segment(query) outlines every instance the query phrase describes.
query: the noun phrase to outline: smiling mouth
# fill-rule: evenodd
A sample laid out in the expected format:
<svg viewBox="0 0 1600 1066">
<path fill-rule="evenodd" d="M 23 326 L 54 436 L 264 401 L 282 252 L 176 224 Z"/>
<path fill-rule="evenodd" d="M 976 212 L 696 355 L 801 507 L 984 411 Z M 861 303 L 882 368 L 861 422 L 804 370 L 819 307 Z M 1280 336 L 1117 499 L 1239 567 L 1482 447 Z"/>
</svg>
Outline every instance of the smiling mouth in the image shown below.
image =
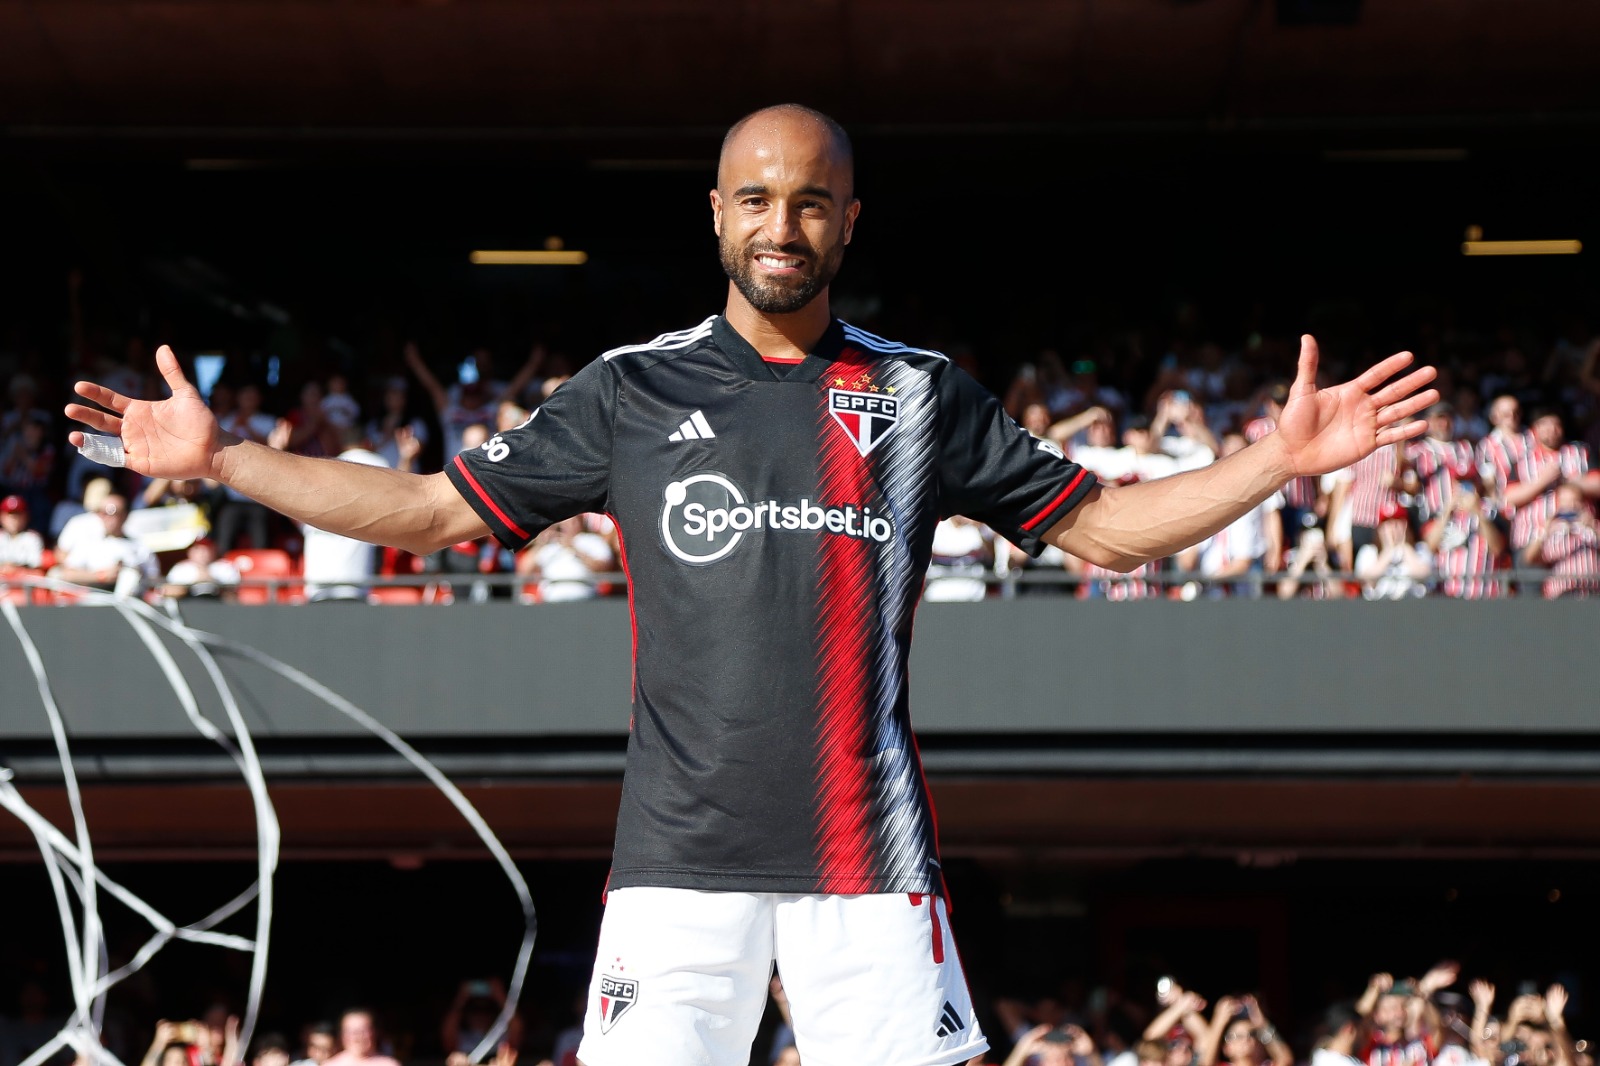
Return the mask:
<svg viewBox="0 0 1600 1066">
<path fill-rule="evenodd" d="M 801 258 L 767 253 L 760 253 L 755 256 L 755 261 L 767 270 L 775 271 L 798 270 L 804 262 Z"/>
</svg>

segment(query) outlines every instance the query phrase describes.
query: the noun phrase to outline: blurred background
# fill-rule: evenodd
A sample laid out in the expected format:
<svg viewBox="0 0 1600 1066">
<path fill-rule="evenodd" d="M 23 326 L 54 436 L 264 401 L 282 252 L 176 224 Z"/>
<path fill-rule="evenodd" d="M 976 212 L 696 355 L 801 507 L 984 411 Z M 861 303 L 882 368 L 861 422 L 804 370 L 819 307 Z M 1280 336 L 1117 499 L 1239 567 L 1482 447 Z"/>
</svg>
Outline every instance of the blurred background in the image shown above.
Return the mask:
<svg viewBox="0 0 1600 1066">
<path fill-rule="evenodd" d="M 1058 558 L 1041 577 L 988 531 L 945 530 L 943 598 L 984 602 L 928 607 L 919 708 L 963 951 L 998 1062 L 1034 1024 L 1084 1026 L 1099 1056 L 1137 1055 L 1164 976 L 1207 998 L 1253 994 L 1300 1062 L 1330 1030 L 1325 1011 L 1390 972 L 1423 1020 L 1401 1037 L 1364 1030 L 1353 1054 L 1371 1066 L 1419 1066 L 1454 1045 L 1494 1066 L 1580 1066 L 1595 969 L 1585 915 L 1600 895 L 1591 593 L 1600 587 L 1589 451 L 1599 440 L 1599 7 L 1587 0 L 627 0 L 0 0 L 0 488 L 43 547 L 0 574 L 77 695 L 64 699 L 106 868 L 173 914 L 204 913 L 251 880 L 254 834 L 245 790 L 182 729 L 167 693 L 114 622 L 48 622 L 67 602 L 22 581 L 71 560 L 62 528 L 115 494 L 144 518 L 146 596 L 194 599 L 209 628 L 246 635 L 342 690 L 449 763 L 526 869 L 544 918 L 520 1039 L 528 1061 L 561 1060 L 599 919 L 626 728 L 626 613 L 612 530 L 594 520 L 557 533 L 526 558 L 470 544 L 437 561 L 378 555 L 315 572 L 313 536 L 220 494 L 123 479 L 94 491 L 95 470 L 72 461 L 59 411 L 78 376 L 157 395 L 151 352 L 170 342 L 229 418 L 264 417 L 309 455 L 366 447 L 413 469 L 437 469 L 473 428 L 530 408 L 602 350 L 698 323 L 724 300 L 706 196 L 723 130 L 750 109 L 792 99 L 832 113 L 854 136 L 863 215 L 833 294 L 838 315 L 893 339 L 948 352 L 1006 400 L 1013 415 L 1118 480 L 1161 475 L 1139 456 L 1213 454 L 1258 432 L 1308 330 L 1336 379 L 1404 348 L 1441 367 L 1447 410 L 1428 447 L 1293 493 L 1243 568 L 1181 558 L 1122 583 Z M 362 739 L 259 697 L 251 707 L 287 831 L 265 1025 L 300 1059 L 307 1025 L 365 1005 L 402 1062 L 441 1062 L 455 1048 L 440 1025 L 511 966 L 520 918 L 504 881 L 441 802 Z M 71 1002 L 45 872 L 21 824 L 0 824 L 0 1066 L 21 1061 Z M 240 1009 L 249 960 L 179 944 L 111 998 L 107 1043 L 129 1063 L 143 1055 L 157 1021 Z M 4 647 L 0 756 L 29 800 L 66 825 L 60 776 L 21 657 Z M 491 682 L 438 662 L 422 693 L 403 685 L 424 648 L 470 649 Z M 386 605 L 356 626 L 299 603 L 332 586 Z M 223 592 L 169 576 L 177 563 L 224 560 Z M 1495 983 L 1491 1040 L 1467 993 L 1471 978 Z M 1550 461 L 1574 495 L 1523 492 Z M 1204 1058 L 1180 1020 L 1151 1039 Z M 551 263 L 483 264 L 483 250 L 539 253 Z M 1098 643 L 1063 693 L 1063 664 L 1082 640 Z M 781 1051 L 775 1005 L 751 1061 Z M 1238 1066 L 1274 1057 L 1265 1039 L 1254 1051 L 1212 1051 Z M 1421 980 L 1441 959 L 1461 963 L 1448 987 Z M 120 913 L 113 950 L 136 944 L 137 923 Z"/>
</svg>

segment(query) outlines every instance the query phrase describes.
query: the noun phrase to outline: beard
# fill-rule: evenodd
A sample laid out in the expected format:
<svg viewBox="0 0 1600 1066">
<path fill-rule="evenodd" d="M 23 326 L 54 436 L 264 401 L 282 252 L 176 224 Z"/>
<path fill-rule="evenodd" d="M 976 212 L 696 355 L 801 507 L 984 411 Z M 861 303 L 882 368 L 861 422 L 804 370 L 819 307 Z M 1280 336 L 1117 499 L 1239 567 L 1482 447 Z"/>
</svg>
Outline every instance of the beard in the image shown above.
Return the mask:
<svg viewBox="0 0 1600 1066">
<path fill-rule="evenodd" d="M 719 255 L 724 272 L 751 306 L 763 314 L 789 314 L 804 308 L 831 284 L 842 263 L 844 243 L 838 242 L 819 256 L 809 246 L 796 242 L 780 246 L 768 241 L 753 241 L 743 247 L 737 247 L 725 236 L 719 239 Z M 755 256 L 764 253 L 803 257 L 806 264 L 800 277 L 787 282 L 761 276 L 756 269 Z"/>
</svg>

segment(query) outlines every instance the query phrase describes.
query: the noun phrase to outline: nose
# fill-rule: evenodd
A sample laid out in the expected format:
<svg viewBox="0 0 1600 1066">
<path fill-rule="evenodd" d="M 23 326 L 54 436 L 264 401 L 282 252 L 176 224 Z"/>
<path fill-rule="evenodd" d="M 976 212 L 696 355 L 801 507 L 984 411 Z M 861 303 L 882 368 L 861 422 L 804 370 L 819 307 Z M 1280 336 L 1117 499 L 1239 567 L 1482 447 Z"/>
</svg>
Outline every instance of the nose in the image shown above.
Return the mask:
<svg viewBox="0 0 1600 1066">
<path fill-rule="evenodd" d="M 783 201 L 778 201 L 769 213 L 762 231 L 772 243 L 781 246 L 797 240 L 800 235 L 799 214 Z"/>
</svg>

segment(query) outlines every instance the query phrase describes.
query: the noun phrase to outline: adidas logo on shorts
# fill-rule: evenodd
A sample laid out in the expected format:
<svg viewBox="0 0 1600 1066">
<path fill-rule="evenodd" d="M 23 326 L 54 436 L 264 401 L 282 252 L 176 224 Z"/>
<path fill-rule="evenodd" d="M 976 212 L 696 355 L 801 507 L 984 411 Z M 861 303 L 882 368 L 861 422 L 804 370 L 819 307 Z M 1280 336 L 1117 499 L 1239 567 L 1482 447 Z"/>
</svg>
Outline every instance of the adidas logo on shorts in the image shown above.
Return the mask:
<svg viewBox="0 0 1600 1066">
<path fill-rule="evenodd" d="M 946 1038 L 962 1031 L 965 1026 L 952 1004 L 946 1001 L 943 1006 L 939 1025 L 935 1031 L 935 1035 L 940 1038 Z"/>
</svg>

